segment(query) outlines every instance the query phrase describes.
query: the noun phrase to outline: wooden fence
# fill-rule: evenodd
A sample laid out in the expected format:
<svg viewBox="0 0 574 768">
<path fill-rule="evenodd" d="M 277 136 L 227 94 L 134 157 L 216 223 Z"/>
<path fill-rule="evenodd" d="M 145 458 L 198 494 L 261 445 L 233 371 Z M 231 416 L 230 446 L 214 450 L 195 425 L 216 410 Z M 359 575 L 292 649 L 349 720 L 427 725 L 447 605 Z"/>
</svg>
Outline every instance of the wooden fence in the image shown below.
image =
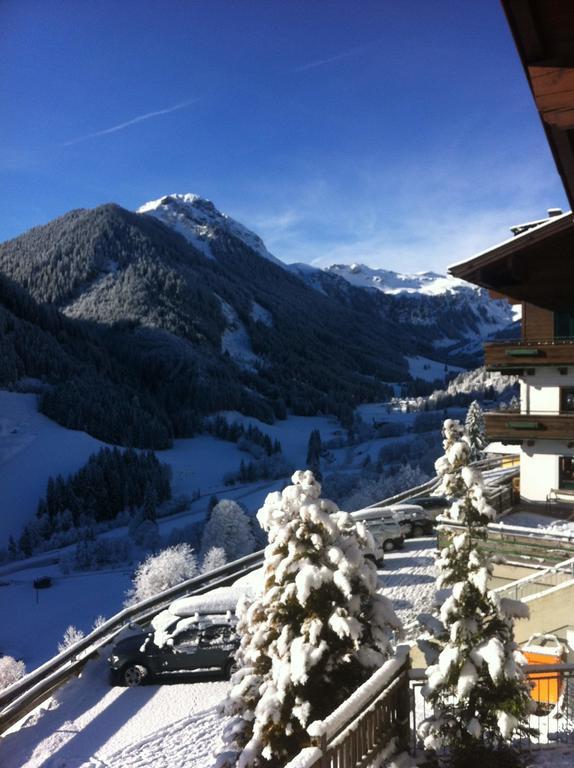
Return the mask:
<svg viewBox="0 0 574 768">
<path fill-rule="evenodd" d="M 312 744 L 286 765 L 285 768 L 364 768 L 386 753 L 408 749 L 410 736 L 409 646 L 402 646 L 397 649 L 396 656 L 390 660 L 324 721 L 312 723 L 308 729 Z"/>
</svg>

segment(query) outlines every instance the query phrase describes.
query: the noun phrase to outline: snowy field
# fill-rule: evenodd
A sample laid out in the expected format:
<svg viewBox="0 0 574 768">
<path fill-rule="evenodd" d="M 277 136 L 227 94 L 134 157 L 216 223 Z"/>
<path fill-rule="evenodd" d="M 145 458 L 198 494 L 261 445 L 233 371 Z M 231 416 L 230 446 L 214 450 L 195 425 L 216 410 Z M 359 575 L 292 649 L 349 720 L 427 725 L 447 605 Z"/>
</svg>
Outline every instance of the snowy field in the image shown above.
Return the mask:
<svg viewBox="0 0 574 768">
<path fill-rule="evenodd" d="M 130 569 L 90 572 L 74 572 L 64 576 L 57 566 L 45 566 L 40 568 L 26 569 L 0 578 L 0 615 L 4 618 L 0 623 L 0 652 L 22 660 L 29 671 L 56 655 L 57 647 L 68 625 L 73 624 L 84 632 L 89 632 L 98 614 L 108 618 L 121 609 L 125 594 L 131 582 Z M 35 578 L 46 575 L 51 576 L 55 582 L 51 588 L 35 591 L 32 583 Z"/>
<path fill-rule="evenodd" d="M 218 748 L 222 722 L 214 709 L 225 695 L 228 683 L 214 678 L 210 681 L 175 683 L 134 688 L 108 687 L 105 657 L 87 666 L 81 677 L 68 683 L 44 710 L 29 716 L 23 727 L 0 741 L 0 765 L 4 768 L 73 768 L 163 768 L 214 768 L 212 753 Z M 387 554 L 384 568 L 379 574 L 386 594 L 394 600 L 397 611 L 404 622 L 412 621 L 415 614 L 430 607 L 434 593 L 434 537 L 407 541 L 404 550 Z"/>
<path fill-rule="evenodd" d="M 458 373 L 464 370 L 463 368 L 447 364 L 421 356 L 414 357 L 406 357 L 408 364 L 410 375 L 414 378 L 418 378 L 430 382 L 437 380 L 444 381 L 447 375 L 454 372 Z"/>
<path fill-rule="evenodd" d="M 60 474 L 67 475 L 80 469 L 92 453 L 97 452 L 104 444 L 83 432 L 64 429 L 37 411 L 37 395 L 7 392 L 0 390 L 0 505 L 2 512 L 0 519 L 0 546 L 5 546 L 10 533 L 18 536 L 24 523 L 34 516 L 39 499 L 44 495 L 49 477 Z"/>
<path fill-rule="evenodd" d="M 65 478 L 81 468 L 90 456 L 106 444 L 82 432 L 65 429 L 38 412 L 36 395 L 0 391 L 0 504 L 2 511 L 0 518 L 0 547 L 6 545 L 10 534 L 18 537 L 24 524 L 35 516 L 38 502 L 45 494 L 48 478 L 60 474 Z M 158 458 L 173 469 L 173 496 L 191 495 L 198 491 L 207 499 L 195 508 L 192 517 L 178 524 L 183 525 L 202 518 L 209 495 L 224 493 L 227 498 L 246 499 L 251 511 L 255 511 L 265 498 L 265 489 L 273 490 L 277 484 L 263 483 L 231 488 L 223 486 L 223 475 L 238 470 L 241 461 L 251 458 L 239 450 L 236 444 L 205 435 L 193 438 L 176 440 L 172 449 L 157 452 Z M 319 429 L 325 441 L 341 431 L 338 421 L 332 417 L 290 417 L 271 426 L 235 412 L 227 412 L 228 420 L 252 424 L 281 442 L 286 459 L 296 467 L 305 461 L 309 436 L 312 430 Z M 204 511 L 196 514 L 198 508 Z"/>
</svg>

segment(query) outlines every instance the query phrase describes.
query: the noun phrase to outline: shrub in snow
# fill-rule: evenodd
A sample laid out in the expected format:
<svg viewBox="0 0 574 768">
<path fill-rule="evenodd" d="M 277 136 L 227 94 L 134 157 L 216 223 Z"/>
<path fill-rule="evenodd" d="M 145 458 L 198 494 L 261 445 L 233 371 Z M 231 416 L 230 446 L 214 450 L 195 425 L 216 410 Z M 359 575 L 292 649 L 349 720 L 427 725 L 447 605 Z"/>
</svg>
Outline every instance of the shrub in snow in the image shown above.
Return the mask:
<svg viewBox="0 0 574 768">
<path fill-rule="evenodd" d="M 305 727 L 315 720 L 324 718 L 390 656 L 392 633 L 401 627 L 389 601 L 378 590 L 376 568 L 365 556 L 373 553 L 373 539 L 363 524 L 354 521 L 347 513 L 339 512 L 333 502 L 320 499 L 321 488 L 310 471 L 293 474 L 293 484 L 281 492 L 270 493 L 257 517 L 270 539 L 265 551 L 264 590 L 251 604 L 240 605 L 238 630 L 242 640 L 236 656 L 239 668 L 232 680 L 232 686 L 222 711 L 232 717 L 223 734 L 229 750 L 220 762 L 245 768 L 249 766 L 282 765 L 310 741 Z"/>
<path fill-rule="evenodd" d="M 0 657 L 0 690 L 6 688 L 21 679 L 26 673 L 25 665 L 23 661 L 18 661 L 12 657 L 8 656 Z"/>
<path fill-rule="evenodd" d="M 130 605 L 153 596 L 190 578 L 197 574 L 197 565 L 195 556 L 192 549 L 188 544 L 182 543 L 165 549 L 154 555 L 149 555 L 137 568 L 134 577 L 132 586 L 126 596 L 125 604 Z"/>
<path fill-rule="evenodd" d="M 464 526 L 462 532 L 452 533 L 438 558 L 437 589 L 450 589 L 450 594 L 442 603 L 438 616 L 422 615 L 419 619 L 426 631 L 419 643 L 429 664 L 423 695 L 433 708 L 433 715 L 421 723 L 419 733 L 426 749 L 450 748 L 453 765 L 475 765 L 479 754 L 485 765 L 495 766 L 502 749 L 506 761 L 513 756 L 504 746 L 513 736 L 530 733 L 527 722 L 531 706 L 529 687 L 520 664 L 521 658 L 514 640 L 514 620 L 528 615 L 528 606 L 516 600 L 502 600 L 486 586 L 493 567 L 489 557 L 477 548 L 478 543 L 487 536 L 486 523 L 495 514 L 485 500 L 481 472 L 465 466 L 459 473 L 463 488 L 446 515 Z M 464 447 L 456 451 L 456 441 L 448 447 L 452 456 L 458 457 L 467 451 L 468 443 L 464 440 Z"/>
<path fill-rule="evenodd" d="M 224 549 L 220 547 L 211 547 L 204 556 L 201 568 L 201 573 L 207 573 L 225 565 L 227 561 Z"/>
<path fill-rule="evenodd" d="M 487 443 L 484 415 L 481 406 L 475 399 L 470 405 L 468 409 L 465 421 L 465 428 L 469 441 L 471 450 L 470 457 L 470 461 L 477 461 L 483 457 L 483 451 Z"/>
<path fill-rule="evenodd" d="M 223 499 L 213 509 L 210 517 L 204 528 L 201 543 L 201 553 L 206 553 L 213 547 L 222 547 L 229 562 L 254 552 L 255 542 L 248 517 L 239 505 L 234 501 Z"/>
<path fill-rule="evenodd" d="M 84 632 L 72 625 L 69 625 L 66 630 L 63 637 L 61 642 L 58 645 L 58 651 L 60 654 L 84 638 Z"/>
<path fill-rule="evenodd" d="M 96 618 L 93 623 L 92 627 L 92 631 L 94 631 L 98 629 L 107 621 L 106 617 L 100 614 Z"/>
</svg>

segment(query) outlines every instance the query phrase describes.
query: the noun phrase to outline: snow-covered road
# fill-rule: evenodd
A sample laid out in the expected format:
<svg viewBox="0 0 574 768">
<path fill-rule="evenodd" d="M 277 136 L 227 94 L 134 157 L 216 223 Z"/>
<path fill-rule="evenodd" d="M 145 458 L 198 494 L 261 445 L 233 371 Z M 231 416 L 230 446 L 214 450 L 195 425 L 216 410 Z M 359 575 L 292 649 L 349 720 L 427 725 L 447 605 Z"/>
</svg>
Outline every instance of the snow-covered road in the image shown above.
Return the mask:
<svg viewBox="0 0 574 768">
<path fill-rule="evenodd" d="M 0 765 L 4 768 L 120 768 L 131 766 L 162 768 L 178 768 L 183 765 L 198 768 L 212 768 L 212 752 L 217 746 L 223 723 L 214 708 L 224 697 L 229 683 L 215 677 L 194 682 L 154 685 L 137 688 L 110 687 L 107 682 L 107 662 L 103 657 L 87 666 L 80 678 L 72 681 L 59 692 L 46 710 L 32 714 L 23 728 L 0 739 Z"/>
</svg>

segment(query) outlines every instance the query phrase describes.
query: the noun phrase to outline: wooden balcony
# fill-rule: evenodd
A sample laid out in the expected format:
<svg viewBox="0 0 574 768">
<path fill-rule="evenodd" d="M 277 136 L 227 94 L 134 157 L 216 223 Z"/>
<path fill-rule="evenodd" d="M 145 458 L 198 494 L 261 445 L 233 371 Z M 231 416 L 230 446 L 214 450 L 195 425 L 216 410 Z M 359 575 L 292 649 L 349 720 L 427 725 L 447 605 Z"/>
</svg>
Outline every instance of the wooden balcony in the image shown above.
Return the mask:
<svg viewBox="0 0 574 768">
<path fill-rule="evenodd" d="M 532 440 L 549 439 L 565 440 L 574 444 L 574 413 L 563 414 L 549 413 L 533 413 L 525 414 L 513 411 L 501 411 L 485 413 L 485 423 L 488 440 L 515 443 Z"/>
<path fill-rule="evenodd" d="M 514 340 L 491 342 L 485 344 L 485 365 L 489 371 L 499 371 L 507 373 L 521 373 L 533 368 L 543 366 L 547 367 L 551 366 L 561 369 L 566 373 L 566 369 L 570 366 L 574 367 L 574 339 L 542 339 Z"/>
</svg>

